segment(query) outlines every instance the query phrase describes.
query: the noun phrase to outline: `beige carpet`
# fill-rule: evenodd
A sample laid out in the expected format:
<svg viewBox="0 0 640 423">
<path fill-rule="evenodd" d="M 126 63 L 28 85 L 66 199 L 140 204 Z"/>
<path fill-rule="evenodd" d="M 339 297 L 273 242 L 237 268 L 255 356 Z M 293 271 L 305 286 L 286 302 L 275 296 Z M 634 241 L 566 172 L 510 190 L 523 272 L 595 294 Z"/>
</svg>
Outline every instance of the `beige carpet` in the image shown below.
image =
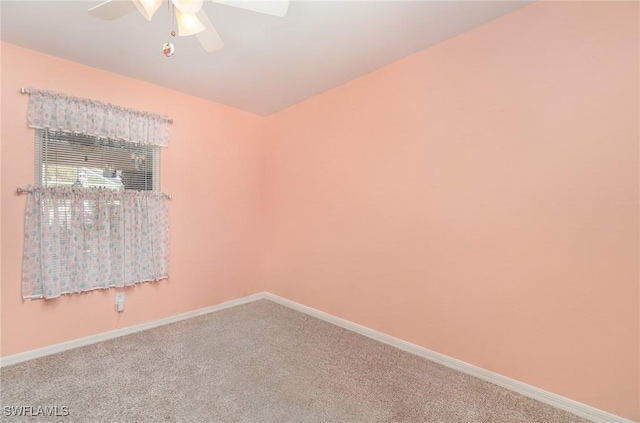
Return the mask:
<svg viewBox="0 0 640 423">
<path fill-rule="evenodd" d="M 2 421 L 117 422 L 413 422 L 511 422 L 578 423 L 586 420 L 488 383 L 265 300 L 256 302 L 170 325 L 8 367 L 1 370 Z M 68 406 L 68 416 L 53 418 L 9 418 L 4 415 L 4 406 Z"/>
</svg>

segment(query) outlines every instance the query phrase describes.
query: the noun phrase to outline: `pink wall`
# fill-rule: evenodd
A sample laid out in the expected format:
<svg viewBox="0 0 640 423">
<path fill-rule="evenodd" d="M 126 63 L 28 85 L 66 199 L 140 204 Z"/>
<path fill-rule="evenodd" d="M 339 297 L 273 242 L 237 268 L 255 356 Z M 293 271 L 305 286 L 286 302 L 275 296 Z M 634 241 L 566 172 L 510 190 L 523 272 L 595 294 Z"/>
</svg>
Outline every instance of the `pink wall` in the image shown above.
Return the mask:
<svg viewBox="0 0 640 423">
<path fill-rule="evenodd" d="M 264 261 L 268 291 L 478 366 L 630 419 L 639 420 L 638 165 L 639 161 L 638 2 L 551 2 L 534 4 L 269 117 L 266 124 L 263 203 L 267 245 Z"/>
<path fill-rule="evenodd" d="M 260 291 L 258 270 L 260 247 L 260 143 L 264 118 L 152 85 L 3 43 L 2 48 L 2 182 L 2 352 L 3 356 L 197 309 Z M 34 182 L 34 132 L 26 126 L 28 96 L 18 93 L 21 87 L 30 85 L 143 110 L 165 114 L 173 118 L 171 146 L 162 152 L 162 190 L 174 195 L 169 204 L 171 219 L 171 280 L 126 289 L 126 310 L 119 316 L 114 310 L 114 290 L 100 291 L 48 301 L 22 301 L 20 291 L 21 262 L 25 197 L 15 195 L 15 189 Z"/>
<path fill-rule="evenodd" d="M 639 206 L 638 3 L 553 2 L 535 4 L 279 113 L 265 119 L 163 88 L 1 43 L 2 120 L 0 157 L 1 187 L 1 276 L 2 356 L 160 318 L 266 290 L 490 370 L 631 419 L 640 420 L 639 278 Z M 174 118 L 171 147 L 163 153 L 163 190 L 175 196 L 170 203 L 172 247 L 171 281 L 128 289 L 126 311 L 120 316 L 113 309 L 113 291 L 84 294 L 47 302 L 20 300 L 22 229 L 25 197 L 15 196 L 15 188 L 33 182 L 33 133 L 26 125 L 27 96 L 19 94 L 19 87 L 31 85 L 165 114 Z"/>
</svg>

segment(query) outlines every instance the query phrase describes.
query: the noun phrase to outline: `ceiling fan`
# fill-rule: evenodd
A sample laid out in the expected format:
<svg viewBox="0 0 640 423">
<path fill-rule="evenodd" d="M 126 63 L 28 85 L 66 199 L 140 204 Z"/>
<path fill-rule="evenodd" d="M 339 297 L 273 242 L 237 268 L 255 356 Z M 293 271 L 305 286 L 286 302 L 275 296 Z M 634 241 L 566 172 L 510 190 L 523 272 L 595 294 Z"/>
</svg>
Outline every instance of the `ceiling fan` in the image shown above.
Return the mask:
<svg viewBox="0 0 640 423">
<path fill-rule="evenodd" d="M 224 47 L 224 43 L 218 33 L 202 8 L 204 0 L 168 0 L 175 13 L 175 19 L 177 23 L 179 36 L 195 35 L 207 53 L 217 51 Z M 92 16 L 105 20 L 113 20 L 137 10 L 149 21 L 162 4 L 164 0 L 108 0 L 89 9 L 88 13 Z M 213 2 L 279 17 L 285 16 L 288 10 L 288 0 L 211 0 Z M 171 45 L 171 54 L 164 53 L 169 56 L 174 52 Z"/>
</svg>

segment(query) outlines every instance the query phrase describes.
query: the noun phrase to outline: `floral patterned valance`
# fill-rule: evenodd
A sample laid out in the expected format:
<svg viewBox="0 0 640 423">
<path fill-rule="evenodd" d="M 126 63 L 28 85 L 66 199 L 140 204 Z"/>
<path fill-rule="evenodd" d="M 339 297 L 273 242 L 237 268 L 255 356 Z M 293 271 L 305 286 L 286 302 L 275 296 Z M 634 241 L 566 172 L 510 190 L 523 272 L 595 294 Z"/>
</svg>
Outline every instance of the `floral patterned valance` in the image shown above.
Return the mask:
<svg viewBox="0 0 640 423">
<path fill-rule="evenodd" d="M 79 98 L 72 96 L 51 91 L 31 88 L 28 112 L 28 123 L 30 127 L 43 129 L 48 128 L 65 132 L 76 133 L 147 145 L 168 146 L 169 137 L 168 118 L 161 115 L 129 109 L 97 101 Z"/>
</svg>

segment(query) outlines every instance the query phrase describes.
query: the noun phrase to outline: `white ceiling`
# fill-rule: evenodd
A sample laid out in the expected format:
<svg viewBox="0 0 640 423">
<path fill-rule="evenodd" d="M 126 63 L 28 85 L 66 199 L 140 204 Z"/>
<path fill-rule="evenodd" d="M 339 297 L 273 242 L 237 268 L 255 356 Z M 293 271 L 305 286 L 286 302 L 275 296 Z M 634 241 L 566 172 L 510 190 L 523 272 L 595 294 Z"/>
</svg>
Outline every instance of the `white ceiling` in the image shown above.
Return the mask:
<svg viewBox="0 0 640 423">
<path fill-rule="evenodd" d="M 222 51 L 206 54 L 194 36 L 173 38 L 177 53 L 169 59 L 162 54 L 162 44 L 171 38 L 168 7 L 162 7 L 149 23 L 136 11 L 114 21 L 102 21 L 88 15 L 85 11 L 101 1 L 13 1 L 1 0 L 1 40 L 69 60 L 173 89 L 262 115 L 268 115 L 353 79 L 413 53 L 441 42 L 528 4 L 523 1 L 291 1 L 287 16 L 279 18 L 205 1 L 204 8 L 226 45 Z"/>
</svg>

